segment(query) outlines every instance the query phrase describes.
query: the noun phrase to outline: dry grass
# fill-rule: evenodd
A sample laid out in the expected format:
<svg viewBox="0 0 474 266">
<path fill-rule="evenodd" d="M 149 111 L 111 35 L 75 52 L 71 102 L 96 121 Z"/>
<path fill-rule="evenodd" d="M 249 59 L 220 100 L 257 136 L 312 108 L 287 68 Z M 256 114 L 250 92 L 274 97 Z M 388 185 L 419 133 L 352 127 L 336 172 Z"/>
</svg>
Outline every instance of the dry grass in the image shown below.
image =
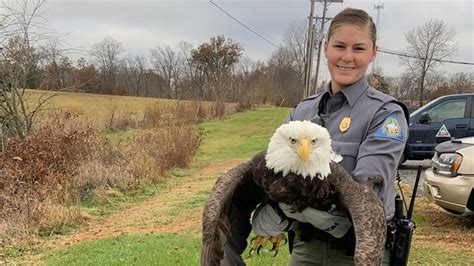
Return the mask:
<svg viewBox="0 0 474 266">
<path fill-rule="evenodd" d="M 49 96 L 53 94 L 57 95 L 49 100 L 46 106 L 47 110 L 56 110 L 72 112 L 80 115 L 82 121 L 86 121 L 98 127 L 109 127 L 111 116 L 114 116 L 114 120 L 119 119 L 126 119 L 141 120 L 144 116 L 146 109 L 152 106 L 157 106 L 162 109 L 173 110 L 177 106 L 201 106 L 201 113 L 197 116 L 204 119 L 216 117 L 214 112 L 216 108 L 214 102 L 201 102 L 185 101 L 128 96 L 119 96 L 95 94 L 67 92 L 56 92 L 36 90 L 26 90 L 28 101 L 33 104 L 41 97 Z M 233 103 L 226 103 L 225 108 L 225 116 L 235 112 L 239 104 Z M 48 113 L 43 113 L 39 119 L 47 119 Z"/>
<path fill-rule="evenodd" d="M 474 216 L 466 216 L 452 215 L 436 205 L 430 202 L 424 197 L 416 197 L 414 212 L 414 219 L 417 225 L 413 238 L 413 246 L 423 246 L 428 245 L 437 247 L 448 252 L 456 252 L 463 251 L 474 257 L 474 246 L 471 244 L 474 243 Z M 402 184 L 402 188 L 405 195 L 411 195 L 412 189 L 412 185 Z M 410 202 L 410 196 L 406 200 Z"/>
<path fill-rule="evenodd" d="M 211 114 L 210 109 L 199 103 L 189 103 L 180 102 L 164 106 L 153 105 L 145 109 L 144 114 L 141 118 L 130 113 L 110 117 L 107 129 L 120 130 L 133 130 L 127 142 L 112 143 L 103 137 L 102 128 L 89 124 L 71 112 L 61 113 L 43 121 L 28 138 L 24 143 L 10 138 L 7 152 L 0 154 L 0 221 L 0 232 L 1 246 L 14 239 L 28 238 L 37 235 L 49 235 L 62 232 L 68 225 L 75 224 L 85 219 L 83 215 L 76 206 L 83 198 L 98 200 L 127 193 L 161 180 L 167 171 L 174 167 L 185 167 L 190 163 L 202 140 L 203 132 L 195 126 L 197 122 L 210 118 Z"/>
<path fill-rule="evenodd" d="M 63 116 L 55 116 L 49 125 L 42 125 L 24 141 L 9 139 L 8 148 L 5 153 L 0 153 L 0 163 L 3 167 L 0 172 L 0 217 L 8 225 L 8 229 L 0 233 L 3 239 L 19 236 L 35 235 L 42 233 L 44 221 L 51 220 L 54 224 L 58 219 L 47 219 L 45 214 L 50 213 L 66 217 L 74 216 L 73 212 L 69 209 L 69 205 L 77 196 L 76 188 L 78 169 L 82 162 L 89 159 L 103 145 L 97 131 L 90 127 L 77 126 L 70 122 L 72 118 L 68 113 Z M 61 212 L 52 211 L 51 206 L 65 206 Z"/>
<path fill-rule="evenodd" d="M 107 127 L 111 130 L 123 130 L 140 128 L 143 129 L 181 125 L 188 125 L 198 123 L 208 119 L 215 118 L 213 106 L 202 102 L 175 101 L 166 105 L 154 103 L 144 108 L 142 118 L 136 113 L 127 111 L 125 112 L 119 112 L 113 109 L 109 115 Z M 227 115 L 231 114 L 235 112 L 235 108 L 228 108 Z"/>
</svg>

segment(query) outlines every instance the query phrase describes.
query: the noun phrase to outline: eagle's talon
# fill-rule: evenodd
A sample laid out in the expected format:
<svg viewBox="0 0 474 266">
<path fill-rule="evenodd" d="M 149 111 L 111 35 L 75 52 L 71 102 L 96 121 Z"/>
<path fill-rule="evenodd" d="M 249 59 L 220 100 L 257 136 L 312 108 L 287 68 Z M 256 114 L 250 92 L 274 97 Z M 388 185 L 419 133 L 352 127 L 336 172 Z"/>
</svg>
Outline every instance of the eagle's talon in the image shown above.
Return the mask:
<svg viewBox="0 0 474 266">
<path fill-rule="evenodd" d="M 276 249 L 272 257 L 276 257 L 277 255 L 279 250 L 277 249 Z"/>
<path fill-rule="evenodd" d="M 272 247 L 269 251 L 274 251 L 273 257 L 275 257 L 278 253 L 280 245 L 282 240 L 285 240 L 284 244 L 286 244 L 287 240 L 284 234 L 279 234 L 281 235 L 273 236 L 274 237 L 268 236 L 257 236 L 251 239 L 252 246 L 251 247 L 249 251 L 249 256 L 253 256 L 251 255 L 256 251 L 259 256 L 260 252 L 263 247 L 268 243 L 266 242 L 270 242 L 272 243 Z"/>
<path fill-rule="evenodd" d="M 270 251 L 274 251 L 277 246 L 276 243 L 272 243 L 272 249 L 271 247 Z"/>
<path fill-rule="evenodd" d="M 257 255 L 261 255 L 259 253 L 261 249 L 263 246 L 261 245 L 259 245 L 257 249 Z"/>
</svg>

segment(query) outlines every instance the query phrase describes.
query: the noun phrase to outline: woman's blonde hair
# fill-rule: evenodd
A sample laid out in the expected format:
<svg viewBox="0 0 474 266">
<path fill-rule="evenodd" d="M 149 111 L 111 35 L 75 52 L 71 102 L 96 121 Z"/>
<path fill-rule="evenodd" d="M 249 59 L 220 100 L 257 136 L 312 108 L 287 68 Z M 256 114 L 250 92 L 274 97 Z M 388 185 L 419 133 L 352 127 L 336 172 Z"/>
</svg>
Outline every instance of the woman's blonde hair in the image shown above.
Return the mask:
<svg viewBox="0 0 474 266">
<path fill-rule="evenodd" d="M 335 30 L 341 26 L 346 25 L 354 25 L 358 26 L 363 29 L 368 27 L 370 35 L 375 47 L 377 35 L 376 31 L 376 27 L 371 17 L 364 10 L 352 8 L 346 8 L 343 10 L 334 17 L 330 25 L 328 33 L 328 40 L 330 39 Z"/>
</svg>

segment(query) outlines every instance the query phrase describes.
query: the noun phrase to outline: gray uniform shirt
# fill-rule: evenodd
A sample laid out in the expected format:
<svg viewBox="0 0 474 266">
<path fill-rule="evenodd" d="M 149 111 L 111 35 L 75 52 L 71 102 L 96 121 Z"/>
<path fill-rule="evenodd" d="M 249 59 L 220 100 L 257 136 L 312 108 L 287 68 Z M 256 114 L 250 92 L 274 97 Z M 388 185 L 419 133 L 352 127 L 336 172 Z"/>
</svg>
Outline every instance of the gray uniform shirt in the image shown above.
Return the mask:
<svg viewBox="0 0 474 266">
<path fill-rule="evenodd" d="M 331 134 L 333 150 L 343 157 L 342 165 L 346 170 L 354 175 L 356 179 L 364 181 L 373 176 L 383 176 L 385 183 L 375 189 L 384 204 L 387 219 L 391 219 L 394 215 L 395 181 L 398 164 L 403 152 L 408 135 L 407 117 L 408 113 L 404 105 L 388 95 L 381 93 L 369 85 L 365 77 L 345 88 L 339 93 L 332 95 L 328 84 L 322 93 L 308 98 L 297 105 L 286 121 L 297 120 L 308 120 L 325 126 Z M 341 123 L 345 117 L 350 119 L 350 124 L 346 131 L 341 130 Z"/>
</svg>

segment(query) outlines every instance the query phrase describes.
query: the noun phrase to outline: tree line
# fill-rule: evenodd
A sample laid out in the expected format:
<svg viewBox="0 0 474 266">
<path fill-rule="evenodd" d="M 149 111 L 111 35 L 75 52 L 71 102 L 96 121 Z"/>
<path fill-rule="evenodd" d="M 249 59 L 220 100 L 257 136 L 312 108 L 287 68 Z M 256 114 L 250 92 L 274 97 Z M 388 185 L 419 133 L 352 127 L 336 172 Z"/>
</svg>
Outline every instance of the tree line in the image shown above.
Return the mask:
<svg viewBox="0 0 474 266">
<path fill-rule="evenodd" d="M 222 35 L 211 37 L 208 42 L 197 45 L 187 42 L 180 42 L 174 47 L 160 45 L 150 48 L 147 54 L 128 54 L 119 41 L 109 36 L 92 45 L 85 55 L 74 62 L 67 48 L 63 47 L 60 35 L 48 33 L 46 18 L 42 17 L 40 11 L 46 4 L 44 0 L 0 1 L 0 117 L 3 124 L 16 124 L 18 133 L 31 127 L 30 122 L 47 99 L 41 99 L 33 109 L 25 110 L 22 100 L 24 89 L 58 90 L 94 93 L 210 101 L 216 102 L 215 112 L 219 115 L 222 111 L 223 102 L 239 102 L 244 108 L 256 104 L 266 104 L 292 106 L 301 100 L 303 95 L 306 25 L 303 20 L 292 22 L 283 36 L 281 44 L 266 61 L 256 61 L 243 56 L 244 49 L 241 44 Z M 415 57 L 400 57 L 400 64 L 406 69 L 399 77 L 390 77 L 383 74 L 383 68 L 377 67 L 369 79 L 376 88 L 392 95 L 411 105 L 421 105 L 432 97 L 450 93 L 473 92 L 474 73 L 445 74 L 436 67 L 442 63 L 438 60 L 449 58 L 458 48 L 453 41 L 456 32 L 440 20 L 431 20 L 408 32 L 405 37 L 408 44 L 406 51 Z M 27 121 L 22 123 L 11 122 L 18 120 Z"/>
</svg>

